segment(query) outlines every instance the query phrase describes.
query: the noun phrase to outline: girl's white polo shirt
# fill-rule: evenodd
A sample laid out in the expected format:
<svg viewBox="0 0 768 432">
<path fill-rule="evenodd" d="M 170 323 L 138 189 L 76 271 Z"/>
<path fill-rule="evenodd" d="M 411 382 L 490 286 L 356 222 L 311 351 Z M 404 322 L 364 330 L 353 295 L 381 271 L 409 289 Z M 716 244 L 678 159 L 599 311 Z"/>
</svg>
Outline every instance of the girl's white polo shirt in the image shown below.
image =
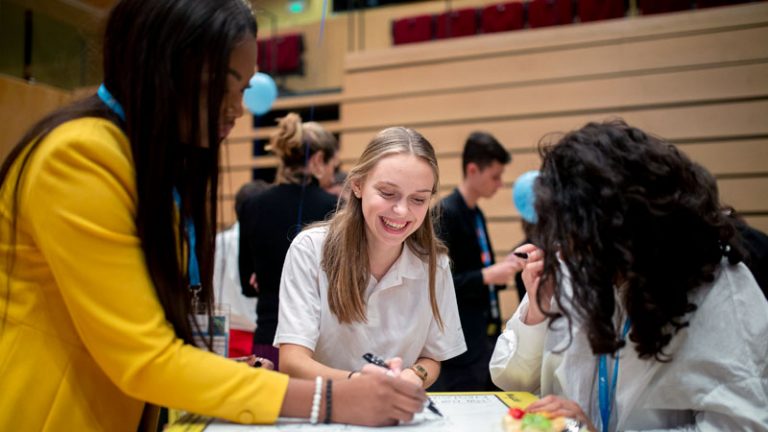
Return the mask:
<svg viewBox="0 0 768 432">
<path fill-rule="evenodd" d="M 285 343 L 301 345 L 313 350 L 315 360 L 329 367 L 346 370 L 360 369 L 366 363 L 362 358 L 363 354 L 369 352 L 385 358 L 400 356 L 406 365 L 411 365 L 420 357 L 427 357 L 437 361 L 444 361 L 463 353 L 466 349 L 457 307 L 454 287 L 447 255 L 439 256 L 436 274 L 436 299 L 445 326 L 442 331 L 433 317 L 428 293 L 428 265 L 405 246 L 400 256 L 380 281 L 370 278 L 365 295 L 367 322 L 339 323 L 328 307 L 328 283 L 326 274 L 321 268 L 322 247 L 327 233 L 327 227 L 317 227 L 303 231 L 293 241 L 286 257 L 281 280 L 278 325 L 274 342 L 275 347 Z"/>
</svg>

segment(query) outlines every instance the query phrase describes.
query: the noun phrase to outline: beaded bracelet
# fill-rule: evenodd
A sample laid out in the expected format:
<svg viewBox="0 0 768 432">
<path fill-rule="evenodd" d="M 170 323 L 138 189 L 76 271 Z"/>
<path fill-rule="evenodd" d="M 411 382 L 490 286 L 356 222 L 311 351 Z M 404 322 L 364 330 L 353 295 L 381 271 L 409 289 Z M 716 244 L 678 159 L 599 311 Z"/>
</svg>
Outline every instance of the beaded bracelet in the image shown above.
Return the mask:
<svg viewBox="0 0 768 432">
<path fill-rule="evenodd" d="M 326 403 L 326 413 L 324 421 L 325 424 L 331 424 L 332 402 L 332 381 L 330 378 L 327 380 L 325 397 Z"/>
<path fill-rule="evenodd" d="M 313 396 L 311 411 L 310 419 L 310 423 L 314 425 L 318 423 L 319 414 L 320 408 L 321 394 L 323 378 L 318 375 L 315 380 L 315 390 Z"/>
</svg>

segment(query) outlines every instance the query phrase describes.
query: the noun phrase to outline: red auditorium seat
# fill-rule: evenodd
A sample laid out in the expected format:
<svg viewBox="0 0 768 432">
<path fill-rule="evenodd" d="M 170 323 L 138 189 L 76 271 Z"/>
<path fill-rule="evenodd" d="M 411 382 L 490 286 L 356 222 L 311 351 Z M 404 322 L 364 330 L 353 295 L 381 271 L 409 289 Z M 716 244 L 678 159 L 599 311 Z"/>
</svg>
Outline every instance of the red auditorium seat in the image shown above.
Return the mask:
<svg viewBox="0 0 768 432">
<path fill-rule="evenodd" d="M 432 24 L 433 19 L 431 15 L 417 16 L 399 19 L 393 21 L 392 30 L 394 45 L 412 43 L 426 41 L 432 39 L 433 32 L 432 28 Z"/>
<path fill-rule="evenodd" d="M 625 6 L 623 0 L 579 0 L 578 5 L 578 13 L 581 22 L 587 22 L 625 17 Z"/>
<path fill-rule="evenodd" d="M 303 36 L 300 34 L 289 34 L 277 36 L 274 38 L 259 40 L 258 45 L 259 54 L 258 59 L 259 71 L 276 75 L 301 74 L 303 70 L 302 54 L 304 49 L 303 42 Z"/>
<path fill-rule="evenodd" d="M 569 24 L 573 22 L 573 15 L 572 11 L 571 0 L 532 0 L 528 5 L 528 21 L 531 28 L 543 27 L 557 25 Z"/>
<path fill-rule="evenodd" d="M 522 29 L 524 24 L 523 9 L 523 2 L 513 2 L 511 3 L 506 3 L 486 6 L 482 11 L 481 20 L 481 29 L 483 33 L 490 33 Z"/>
<path fill-rule="evenodd" d="M 692 2 L 691 0 L 639 0 L 638 6 L 643 15 L 674 12 L 677 11 L 687 10 L 691 8 Z"/>
<path fill-rule="evenodd" d="M 445 12 L 437 16 L 437 23 L 435 36 L 439 39 L 473 35 L 477 33 L 477 10 L 473 8 Z"/>
</svg>

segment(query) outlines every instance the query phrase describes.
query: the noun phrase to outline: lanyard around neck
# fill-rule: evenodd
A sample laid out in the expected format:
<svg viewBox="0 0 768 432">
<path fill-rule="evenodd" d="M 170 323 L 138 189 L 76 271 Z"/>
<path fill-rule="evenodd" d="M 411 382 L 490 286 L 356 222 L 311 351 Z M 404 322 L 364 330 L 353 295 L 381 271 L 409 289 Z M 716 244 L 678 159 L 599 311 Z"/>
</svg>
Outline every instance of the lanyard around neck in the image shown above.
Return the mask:
<svg viewBox="0 0 768 432">
<path fill-rule="evenodd" d="M 480 212 L 476 210 L 475 213 L 475 229 L 481 251 L 481 260 L 484 268 L 493 264 L 488 239 Z M 500 315 L 497 296 L 496 289 L 493 285 L 489 284 L 488 287 L 489 293 L 490 309 L 491 317 L 495 320 L 499 319 Z"/>
<path fill-rule="evenodd" d="M 598 381 L 599 405 L 602 424 L 602 432 L 608 432 L 609 425 L 615 396 L 618 378 L 618 371 L 620 358 L 617 353 L 615 356 L 614 368 L 609 390 L 607 371 L 607 356 L 603 353 L 599 358 L 598 372 L 599 376 Z M 630 327 L 630 320 L 627 319 L 622 329 L 621 340 L 624 340 Z"/>
<path fill-rule="evenodd" d="M 188 270 L 189 284 L 195 299 L 201 286 L 200 279 L 199 266 L 196 254 L 196 234 L 194 222 L 191 217 L 184 218 L 185 230 L 189 244 L 189 259 Z M 102 82 L 97 91 L 97 95 L 107 107 L 115 113 L 121 120 L 125 121 L 125 114 L 122 106 L 112 95 Z M 173 188 L 173 195 L 175 203 L 180 215 L 182 214 L 181 205 L 181 197 L 176 188 Z"/>
<path fill-rule="evenodd" d="M 106 106 L 115 113 L 123 121 L 125 121 L 125 115 L 124 110 L 122 106 L 112 95 L 107 89 L 103 83 L 99 87 L 97 91 L 98 96 Z"/>
<path fill-rule="evenodd" d="M 195 296 L 197 296 L 197 291 L 201 288 L 199 268 L 196 252 L 196 237 L 194 221 L 191 217 L 185 217 L 184 220 L 185 231 L 187 236 L 189 245 L 188 275 L 190 288 Z M 180 195 L 177 189 L 173 188 L 173 195 L 175 203 L 180 215 L 182 214 L 181 199 Z"/>
</svg>

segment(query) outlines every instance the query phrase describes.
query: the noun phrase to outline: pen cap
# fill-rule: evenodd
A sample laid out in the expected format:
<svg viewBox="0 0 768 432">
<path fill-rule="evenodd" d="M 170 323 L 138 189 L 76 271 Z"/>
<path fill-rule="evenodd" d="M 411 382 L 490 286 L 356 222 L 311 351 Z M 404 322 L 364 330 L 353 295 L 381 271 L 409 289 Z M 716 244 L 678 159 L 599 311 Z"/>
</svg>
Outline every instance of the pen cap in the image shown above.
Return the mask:
<svg viewBox="0 0 768 432">
<path fill-rule="evenodd" d="M 364 357 L 362 358 L 368 362 L 368 363 L 376 365 L 381 367 L 388 368 L 388 366 L 384 360 L 382 358 L 375 355 L 371 353 L 366 353 L 361 357 Z"/>
</svg>

